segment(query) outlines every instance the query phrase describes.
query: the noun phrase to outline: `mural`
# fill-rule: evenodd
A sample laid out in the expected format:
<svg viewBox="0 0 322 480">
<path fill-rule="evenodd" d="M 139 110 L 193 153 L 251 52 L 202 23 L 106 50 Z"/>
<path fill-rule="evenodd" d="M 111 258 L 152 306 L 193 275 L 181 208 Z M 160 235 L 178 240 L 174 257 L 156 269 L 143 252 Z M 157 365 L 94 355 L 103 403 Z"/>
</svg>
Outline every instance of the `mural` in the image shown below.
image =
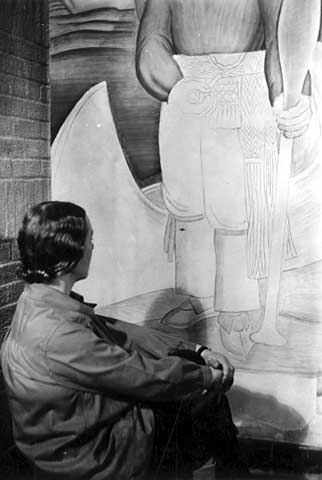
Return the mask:
<svg viewBox="0 0 322 480">
<path fill-rule="evenodd" d="M 60 0 L 50 0 L 50 29 L 52 124 L 52 139 L 56 136 L 61 125 L 76 103 L 88 89 L 103 80 L 107 81 L 113 115 L 122 147 L 133 175 L 140 186 L 145 186 L 160 179 L 160 170 L 157 144 L 160 104 L 144 91 L 136 77 L 135 66 L 135 50 L 138 21 L 133 1 L 116 0 L 112 1 L 64 2 Z M 136 109 L 139 104 L 141 109 Z"/>
<path fill-rule="evenodd" d="M 83 283 L 82 292 L 98 303 L 99 312 L 181 334 L 226 354 L 237 367 L 236 384 L 230 395 L 235 418 L 243 435 L 322 447 L 320 396 L 322 329 L 322 275 L 321 112 L 322 47 L 319 41 L 320 1 L 306 0 L 299 5 L 292 0 L 224 0 L 183 2 L 178 0 L 96 0 L 90 3 L 83 0 L 50 0 L 53 155 L 53 198 L 74 200 L 85 207 L 94 223 L 95 249 L 91 278 Z"/>
</svg>

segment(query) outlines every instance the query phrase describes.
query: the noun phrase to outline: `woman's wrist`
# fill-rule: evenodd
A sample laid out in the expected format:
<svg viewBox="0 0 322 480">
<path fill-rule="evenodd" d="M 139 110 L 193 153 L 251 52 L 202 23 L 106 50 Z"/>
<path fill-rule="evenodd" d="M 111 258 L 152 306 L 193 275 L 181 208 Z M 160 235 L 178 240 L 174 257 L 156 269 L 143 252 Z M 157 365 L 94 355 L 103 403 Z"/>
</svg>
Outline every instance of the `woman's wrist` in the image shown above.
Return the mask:
<svg viewBox="0 0 322 480">
<path fill-rule="evenodd" d="M 204 356 L 202 355 L 205 351 L 209 350 L 209 348 L 205 346 L 201 345 L 197 345 L 196 352 L 198 354 L 201 356 Z"/>
<path fill-rule="evenodd" d="M 211 351 L 209 348 L 203 345 L 196 345 L 196 352 L 204 361 L 207 366 L 208 363 L 207 358 L 209 354 Z"/>
</svg>

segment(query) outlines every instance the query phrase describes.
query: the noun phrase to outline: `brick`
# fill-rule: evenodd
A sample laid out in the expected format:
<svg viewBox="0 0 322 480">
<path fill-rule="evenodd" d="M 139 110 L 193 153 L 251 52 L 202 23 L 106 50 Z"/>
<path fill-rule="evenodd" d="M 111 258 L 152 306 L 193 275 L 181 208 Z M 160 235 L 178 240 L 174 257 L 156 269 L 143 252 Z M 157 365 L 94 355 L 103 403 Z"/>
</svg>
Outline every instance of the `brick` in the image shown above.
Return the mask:
<svg viewBox="0 0 322 480">
<path fill-rule="evenodd" d="M 24 145 L 24 157 L 27 158 L 39 158 L 48 157 L 49 155 L 49 150 L 50 146 L 48 141 L 40 139 L 26 139 Z"/>
<path fill-rule="evenodd" d="M 13 97 L 2 95 L 0 95 L 0 110 L 2 115 L 9 116 L 15 116 L 19 117 L 23 116 L 25 105 L 23 99 L 18 99 Z"/>
<path fill-rule="evenodd" d="M 51 199 L 51 179 L 49 178 L 47 178 L 43 180 L 43 196 L 42 201 L 47 201 Z"/>
<path fill-rule="evenodd" d="M 8 121 L 8 118 L 5 116 L 0 116 L 0 137 L 4 136 L 7 137 L 12 135 L 13 130 L 12 126 L 12 122 Z M 0 84 L 1 86 L 1 82 L 0 80 Z"/>
<path fill-rule="evenodd" d="M 0 58 L 0 71 L 5 74 L 16 76 L 19 78 L 28 79 L 28 78 L 32 79 L 32 62 L 26 62 L 25 60 L 17 58 L 16 56 L 8 54 L 2 54 Z M 37 71 L 36 76 L 39 75 Z"/>
<path fill-rule="evenodd" d="M 10 258 L 12 261 L 20 259 L 20 255 L 16 238 L 15 238 L 11 240 L 10 245 L 11 247 Z M 21 223 L 20 221 L 19 228 Z M 22 219 L 21 220 L 22 222 Z"/>
<path fill-rule="evenodd" d="M 45 121 L 49 122 L 49 106 L 43 103 L 4 95 L 0 95 L 0 110 L 2 115 L 12 117 L 19 117 L 27 119 Z"/>
<path fill-rule="evenodd" d="M 50 38 L 49 31 L 49 12 L 48 5 L 48 1 L 45 6 L 44 5 L 41 11 L 41 23 L 42 27 L 41 34 L 41 41 L 42 45 L 43 45 L 49 49 L 49 36 Z"/>
<path fill-rule="evenodd" d="M 10 178 L 12 175 L 12 164 L 11 160 L 7 159 L 1 159 L 0 157 L 0 177 L 3 178 Z"/>
<path fill-rule="evenodd" d="M 17 233 L 17 229 L 19 228 L 22 216 L 23 216 L 25 208 L 24 191 L 24 180 L 16 180 L 14 181 L 10 181 L 7 186 L 8 190 L 7 202 L 7 237 L 15 237 Z"/>
<path fill-rule="evenodd" d="M 5 74 L 0 74 L 0 94 L 14 96 L 23 98 L 27 98 L 33 100 L 40 101 L 42 93 L 40 84 L 24 78 L 16 76 Z"/>
<path fill-rule="evenodd" d="M 8 33 L 1 30 L 0 31 L 0 50 L 2 53 L 6 53 L 8 50 L 8 46 L 10 42 L 11 38 L 9 34 Z"/>
<path fill-rule="evenodd" d="M 7 197 L 8 193 L 7 192 L 8 182 L 5 180 L 0 180 L 0 233 L 0 238 L 4 238 L 7 237 Z"/>
<path fill-rule="evenodd" d="M 47 189 L 45 180 L 35 180 L 34 183 L 34 193 L 35 203 L 38 203 L 44 200 L 46 196 L 46 191 Z"/>
<path fill-rule="evenodd" d="M 16 303 L 23 290 L 24 283 L 20 281 L 18 282 L 14 282 L 10 284 L 0 287 L 0 307 L 4 307 L 8 305 Z M 13 310 L 9 312 L 4 309 L 0 308 L 0 321 L 7 315 L 11 314 Z M 1 337 L 0 340 L 1 342 Z"/>
<path fill-rule="evenodd" d="M 17 281 L 18 279 L 16 273 L 17 268 L 19 263 L 17 262 L 11 262 L 6 264 L 0 265 L 0 285 L 2 285 Z"/>
<path fill-rule="evenodd" d="M 0 138 L 0 149 L 1 155 L 6 156 L 4 157 L 17 158 L 22 157 L 24 154 L 25 146 L 23 140 L 19 139 L 11 138 Z"/>
<path fill-rule="evenodd" d="M 23 118 L 44 121 L 49 121 L 49 109 L 48 105 L 38 102 L 34 102 L 26 100 L 22 100 L 23 104 L 22 110 L 22 114 L 19 116 L 23 116 Z"/>
<path fill-rule="evenodd" d="M 42 98 L 42 85 L 40 85 L 36 83 L 29 80 L 26 84 L 24 90 L 24 97 L 33 100 L 39 101 L 43 101 Z"/>
<path fill-rule="evenodd" d="M 4 306 L 6 307 L 0 308 L 0 347 L 6 335 L 9 327 L 13 318 L 16 306 L 16 302 L 15 304 Z"/>
<path fill-rule="evenodd" d="M 17 186 L 15 194 L 15 222 L 14 230 L 10 231 L 8 227 L 8 236 L 12 237 L 16 237 L 19 229 L 21 225 L 22 220 L 25 213 L 25 203 L 24 192 L 23 183 L 25 182 L 17 182 Z"/>
<path fill-rule="evenodd" d="M 6 237 L 15 236 L 16 228 L 16 217 L 15 213 L 16 203 L 16 188 L 17 182 L 8 181 L 7 184 L 7 199 L 6 210 L 7 214 L 6 225 Z"/>
<path fill-rule="evenodd" d="M 42 163 L 42 173 L 41 171 L 42 176 L 46 177 L 50 177 L 51 175 L 51 164 L 50 160 L 42 160 L 41 165 Z"/>
<path fill-rule="evenodd" d="M 0 27 L 3 31 L 11 32 L 12 30 L 13 21 L 12 8 L 9 3 L 8 0 L 2 0 L 1 3 Z"/>
<path fill-rule="evenodd" d="M 41 42 L 41 35 L 42 33 L 40 28 L 42 11 L 46 6 L 46 2 L 32 1 L 34 2 L 23 0 L 25 1 L 18 0 L 15 5 L 12 6 L 11 11 L 13 16 L 12 23 L 12 30 L 14 34 L 20 37 L 34 42 L 40 44 Z M 36 24 L 39 28 L 34 28 Z"/>
<path fill-rule="evenodd" d="M 20 119 L 22 118 L 17 118 L 13 120 L 13 135 L 22 138 L 32 138 L 30 139 L 42 138 L 42 123 L 38 121 L 32 120 Z"/>
<path fill-rule="evenodd" d="M 12 173 L 13 177 L 33 178 L 38 176 L 38 177 L 42 176 L 42 164 L 41 160 L 34 159 L 30 160 L 24 159 L 26 160 L 14 160 L 12 163 Z"/>
<path fill-rule="evenodd" d="M 12 161 L 12 177 L 24 177 L 24 164 L 25 160 L 22 160 L 16 159 Z"/>
<path fill-rule="evenodd" d="M 40 88 L 40 94 L 39 98 L 41 102 L 48 103 L 49 103 L 50 97 L 50 90 L 48 85 L 42 85 Z"/>
<path fill-rule="evenodd" d="M 8 241 L 1 241 L 0 244 L 0 261 L 1 263 L 8 262 L 11 258 L 11 243 Z"/>
<path fill-rule="evenodd" d="M 24 203 L 25 210 L 25 212 L 28 208 L 36 203 L 35 201 L 34 186 L 34 182 L 29 181 L 24 183 L 24 195 L 25 205 Z"/>
<path fill-rule="evenodd" d="M 21 217 L 18 221 L 18 226 L 19 228 L 26 210 L 31 206 L 40 202 L 45 201 L 50 199 L 50 178 L 44 178 L 38 179 L 25 181 L 24 186 L 24 198 L 25 202 Z"/>
<path fill-rule="evenodd" d="M 32 62 L 36 62 L 45 65 L 48 63 L 48 54 L 47 50 L 45 46 L 39 45 L 29 42 L 27 42 L 23 39 L 15 38 L 15 42 L 11 41 L 11 36 L 6 32 L 0 31 L 0 52 L 11 54 Z"/>
<path fill-rule="evenodd" d="M 11 76 L 6 73 L 2 73 L 0 76 L 0 94 L 8 95 L 12 96 L 25 97 L 25 84 L 29 81 L 18 77 Z M 5 69 L 0 69 L 3 71 Z M 0 65 L 0 67 L 2 66 L 4 65 Z"/>
<path fill-rule="evenodd" d="M 49 177 L 50 173 L 49 154 L 49 100 L 48 61 L 49 57 L 48 40 L 48 3 L 37 0 L 1 0 L 0 6 L 0 204 L 0 241 L 0 262 L 7 262 L 11 265 L 0 265 L 0 283 L 4 284 L 0 292 L 0 305 L 4 306 L 8 301 L 14 303 L 21 282 L 16 282 L 13 271 L 15 262 L 8 259 L 19 259 L 16 244 L 9 239 L 16 235 L 27 206 L 49 197 Z M 2 315 L 8 310 L 1 310 Z"/>
<path fill-rule="evenodd" d="M 11 51 L 15 53 L 18 51 L 24 58 L 28 59 L 37 58 L 36 55 L 39 50 L 39 45 L 42 43 L 47 46 L 48 42 L 48 2 L 24 0 L 1 0 L 0 7 L 0 28 L 2 32 L 1 40 L 5 41 L 7 36 L 12 33 L 15 35 L 16 40 L 21 40 L 16 42 L 16 50 L 7 49 L 7 51 Z"/>
<path fill-rule="evenodd" d="M 40 132 L 40 138 L 46 139 L 50 141 L 51 137 L 50 128 L 50 122 L 39 122 Z"/>
<path fill-rule="evenodd" d="M 35 81 L 36 81 L 42 84 L 44 83 L 47 84 L 49 83 L 49 74 L 47 66 L 42 65 L 33 63 L 28 63 L 28 65 L 25 69 L 26 76 L 24 77 Z"/>
<path fill-rule="evenodd" d="M 35 176 L 41 177 L 45 176 L 44 174 L 43 165 L 43 161 L 39 160 L 35 160 L 27 161 L 25 159 L 25 176 L 32 177 L 37 177 Z"/>
</svg>

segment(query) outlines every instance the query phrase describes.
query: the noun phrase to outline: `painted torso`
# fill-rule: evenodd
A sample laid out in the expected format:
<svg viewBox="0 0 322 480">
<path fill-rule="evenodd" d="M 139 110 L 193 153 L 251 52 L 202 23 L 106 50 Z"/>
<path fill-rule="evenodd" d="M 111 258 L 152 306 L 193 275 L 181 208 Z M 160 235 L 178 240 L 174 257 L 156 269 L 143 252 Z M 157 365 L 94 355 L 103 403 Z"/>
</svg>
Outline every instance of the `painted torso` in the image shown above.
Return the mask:
<svg viewBox="0 0 322 480">
<path fill-rule="evenodd" d="M 193 55 L 212 53 L 227 53 L 253 51 L 263 48 L 264 36 L 263 27 L 257 0 L 170 0 L 169 4 L 171 13 L 171 27 L 173 43 L 177 53 Z"/>
</svg>

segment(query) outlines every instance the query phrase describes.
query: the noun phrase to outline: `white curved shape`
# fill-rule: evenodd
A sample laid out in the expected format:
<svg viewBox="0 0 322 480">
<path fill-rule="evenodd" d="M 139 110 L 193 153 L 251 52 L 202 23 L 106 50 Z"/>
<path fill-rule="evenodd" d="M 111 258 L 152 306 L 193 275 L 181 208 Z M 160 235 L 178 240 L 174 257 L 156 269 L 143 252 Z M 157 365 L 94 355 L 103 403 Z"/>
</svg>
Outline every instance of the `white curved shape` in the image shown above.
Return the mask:
<svg viewBox="0 0 322 480">
<path fill-rule="evenodd" d="M 94 231 L 94 250 L 89 278 L 80 283 L 78 291 L 91 301 L 104 305 L 116 302 L 141 294 L 174 286 L 174 264 L 168 263 L 167 256 L 163 251 L 163 238 L 168 215 L 162 204 L 156 205 L 143 194 L 132 177 L 119 142 L 111 111 L 105 81 L 91 88 L 76 105 L 62 126 L 54 142 L 52 149 L 52 199 L 71 201 L 79 204 L 85 208 L 92 223 Z M 148 187 L 147 192 L 159 189 L 159 185 Z"/>
</svg>

